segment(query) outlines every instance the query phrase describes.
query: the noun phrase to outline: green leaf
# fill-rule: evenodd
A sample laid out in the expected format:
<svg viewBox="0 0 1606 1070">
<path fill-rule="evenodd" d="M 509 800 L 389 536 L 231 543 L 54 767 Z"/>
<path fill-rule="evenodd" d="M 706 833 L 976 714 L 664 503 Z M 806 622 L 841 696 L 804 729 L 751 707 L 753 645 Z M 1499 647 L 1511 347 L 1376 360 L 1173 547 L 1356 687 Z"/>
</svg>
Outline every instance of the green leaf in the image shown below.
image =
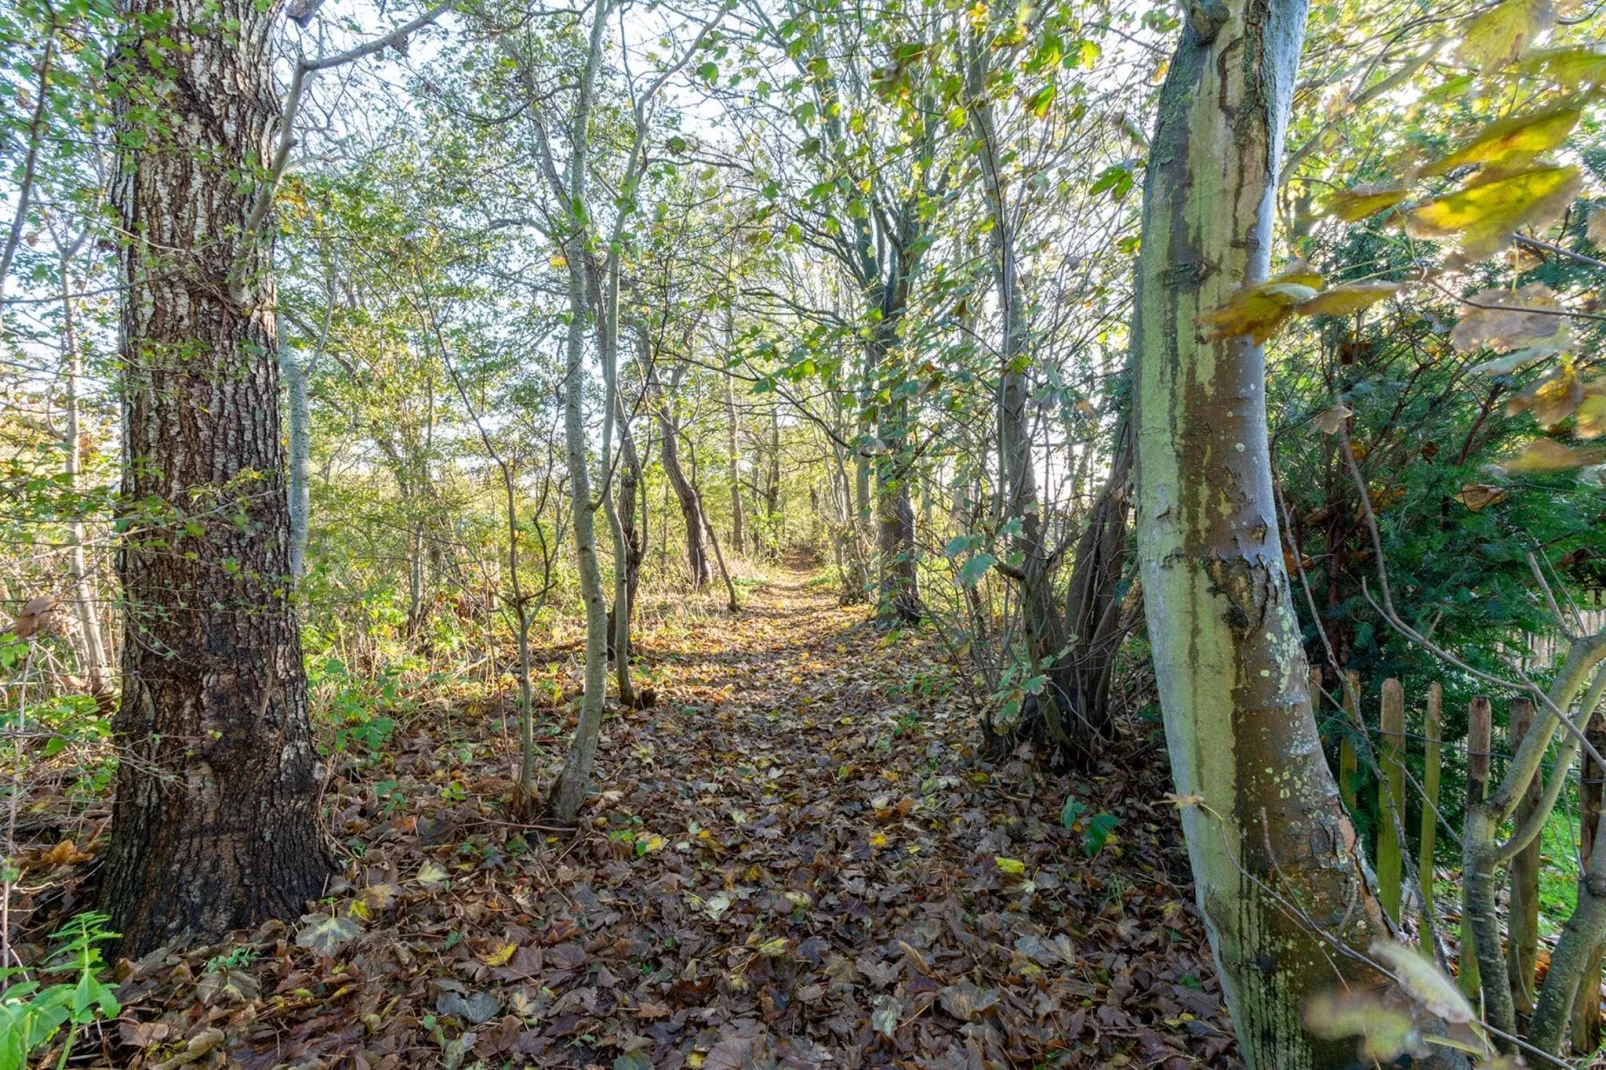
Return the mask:
<svg viewBox="0 0 1606 1070">
<path fill-rule="evenodd" d="M 1119 818 L 1107 813 L 1101 813 L 1090 819 L 1084 829 L 1083 845 L 1085 854 L 1090 858 L 1096 857 L 1107 843 L 1110 835 L 1119 823 Z"/>
<path fill-rule="evenodd" d="M 996 563 L 996 557 L 987 553 L 980 553 L 969 559 L 961 569 L 956 581 L 963 587 L 968 589 L 974 587 Z"/>
</svg>

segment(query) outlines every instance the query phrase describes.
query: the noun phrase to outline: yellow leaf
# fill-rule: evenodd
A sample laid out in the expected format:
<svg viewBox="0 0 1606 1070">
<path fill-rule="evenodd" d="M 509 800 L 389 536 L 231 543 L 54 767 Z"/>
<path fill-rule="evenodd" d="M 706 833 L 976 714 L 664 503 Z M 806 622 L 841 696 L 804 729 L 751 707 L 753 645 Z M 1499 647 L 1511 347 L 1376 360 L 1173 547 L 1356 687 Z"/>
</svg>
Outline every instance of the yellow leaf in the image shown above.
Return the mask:
<svg viewBox="0 0 1606 1070">
<path fill-rule="evenodd" d="M 1022 861 L 999 856 L 995 856 L 995 863 L 1000 871 L 1008 875 L 1017 876 L 1024 874 L 1026 867 Z"/>
<path fill-rule="evenodd" d="M 1509 494 L 1505 489 L 1485 484 L 1470 483 L 1463 486 L 1455 499 L 1474 512 L 1480 511 L 1487 506 L 1504 500 Z"/>
<path fill-rule="evenodd" d="M 1471 20 L 1466 26 L 1457 54 L 1459 60 L 1482 71 L 1501 66 L 1513 59 L 1533 40 L 1554 25 L 1555 11 L 1552 0 L 1505 0 Z"/>
<path fill-rule="evenodd" d="M 1529 53 L 1518 65 L 1518 70 L 1525 74 L 1546 78 L 1568 90 L 1584 85 L 1596 85 L 1606 82 L 1606 54 L 1591 47 L 1561 47 Z"/>
<path fill-rule="evenodd" d="M 1514 397 L 1507 403 L 1507 411 L 1511 416 L 1528 410 L 1540 424 L 1547 426 L 1559 423 L 1568 418 L 1583 399 L 1583 386 L 1569 361 L 1563 361 L 1561 366 L 1521 394 Z"/>
<path fill-rule="evenodd" d="M 1480 259 L 1503 247 L 1517 228 L 1525 225 L 1544 226 L 1558 218 L 1576 194 L 1580 176 L 1577 168 L 1545 165 L 1480 181 L 1421 204 L 1407 216 L 1408 230 L 1414 237 L 1432 239 L 1461 235 L 1461 257 L 1467 260 Z"/>
<path fill-rule="evenodd" d="M 1225 304 L 1198 317 L 1197 322 L 1204 329 L 1204 340 L 1217 340 L 1248 333 L 1257 344 L 1267 340 L 1290 314 L 1295 306 L 1313 299 L 1322 283 L 1322 277 L 1302 261 L 1294 261 L 1282 274 L 1263 283 L 1243 287 Z"/>
<path fill-rule="evenodd" d="M 1326 200 L 1323 209 L 1324 214 L 1331 215 L 1347 222 L 1355 221 L 1400 204 L 1409 194 L 1404 187 L 1383 186 L 1368 184 L 1335 193 Z"/>
<path fill-rule="evenodd" d="M 1325 434 L 1335 434 L 1343 427 L 1345 422 L 1352 413 L 1348 406 L 1342 402 L 1320 413 L 1312 419 L 1312 424 L 1320 431 Z"/>
<path fill-rule="evenodd" d="M 1375 941 L 1370 948 L 1371 956 L 1380 960 L 1395 975 L 1405 992 L 1431 1013 L 1451 1024 L 1464 1024 L 1474 1017 L 1474 1011 L 1454 982 L 1437 969 L 1433 963 L 1414 948 L 1391 941 Z"/>
<path fill-rule="evenodd" d="M 1387 282 L 1363 282 L 1336 286 L 1322 291 L 1296 308 L 1298 314 L 1306 316 L 1342 316 L 1356 312 L 1395 294 L 1402 288 L 1402 284 Z"/>
<path fill-rule="evenodd" d="M 1520 454 L 1500 461 L 1498 466 L 1506 473 L 1526 474 L 1549 473 L 1568 470 L 1592 463 L 1589 456 L 1550 439 L 1542 438 L 1532 442 Z"/>
<path fill-rule="evenodd" d="M 776 938 L 766 942 L 758 948 L 759 954 L 768 957 L 776 958 L 786 955 L 790 944 L 786 938 Z"/>
<path fill-rule="evenodd" d="M 1599 392 L 1588 393 L 1575 411 L 1574 434 L 1581 439 L 1591 439 L 1599 437 L 1606 432 L 1606 380 L 1597 380 L 1591 387 L 1600 388 Z"/>
<path fill-rule="evenodd" d="M 516 945 L 510 943 L 495 949 L 490 953 L 479 956 L 481 961 L 489 966 L 496 967 L 505 965 L 510 961 L 516 950 Z"/>
<path fill-rule="evenodd" d="M 1501 353 L 1521 349 L 1532 350 L 1524 360 L 1508 368 L 1500 365 L 1480 366 L 1475 370 L 1485 374 L 1509 374 L 1525 363 L 1560 351 L 1570 343 L 1570 328 L 1554 292 L 1545 283 L 1529 283 L 1516 291 L 1500 288 L 1489 288 L 1474 294 L 1461 311 L 1460 318 L 1451 333 L 1451 340 L 1458 352 L 1470 353 L 1485 347 Z"/>
<path fill-rule="evenodd" d="M 1422 169 L 1425 175 L 1443 174 L 1456 168 L 1473 164 L 1515 166 L 1526 165 L 1541 153 L 1560 146 L 1565 142 L 1582 115 L 1578 104 L 1564 103 L 1529 113 L 1516 115 L 1492 123 L 1448 155 Z"/>
<path fill-rule="evenodd" d="M 883 833 L 878 831 L 869 837 L 869 845 L 873 848 L 885 848 L 888 844 L 888 837 Z"/>
</svg>

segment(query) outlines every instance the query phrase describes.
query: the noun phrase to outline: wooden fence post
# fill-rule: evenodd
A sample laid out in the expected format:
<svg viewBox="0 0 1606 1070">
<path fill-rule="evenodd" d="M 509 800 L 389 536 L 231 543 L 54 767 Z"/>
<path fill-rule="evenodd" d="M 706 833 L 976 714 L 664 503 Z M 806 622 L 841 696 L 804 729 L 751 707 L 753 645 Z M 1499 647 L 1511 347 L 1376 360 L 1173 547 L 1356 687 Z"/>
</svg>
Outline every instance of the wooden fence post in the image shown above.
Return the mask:
<svg viewBox="0 0 1606 1070">
<path fill-rule="evenodd" d="M 1397 923 L 1400 919 L 1402 890 L 1402 847 L 1398 833 L 1404 818 L 1403 769 L 1404 734 L 1404 699 L 1402 683 L 1397 679 L 1391 678 L 1384 681 L 1381 694 L 1379 762 L 1382 781 L 1379 786 L 1377 870 L 1380 903 L 1390 919 Z"/>
<path fill-rule="evenodd" d="M 1575 1001 L 1571 1022 L 1571 1049 L 1576 1056 L 1591 1056 L 1601 1045 L 1600 1009 L 1603 950 L 1597 947 L 1581 981 Z M 1606 778 L 1606 771 L 1587 754 L 1582 757 L 1580 784 L 1580 880 L 1601 830 L 1600 826 L 1603 810 L 1603 782 Z M 1606 727 L 1598 717 L 1592 719 L 1586 735 L 1596 749 L 1606 754 Z"/>
<path fill-rule="evenodd" d="M 1490 774 L 1490 754 L 1492 738 L 1492 719 L 1490 701 L 1482 695 L 1471 698 L 1468 711 L 1466 808 L 1470 808 L 1484 801 Z M 1481 981 L 1468 914 L 1463 901 L 1462 913 L 1458 979 L 1461 990 L 1476 1007 L 1480 1005 Z"/>
<path fill-rule="evenodd" d="M 1517 1011 L 1524 1015 L 1531 1014 L 1534 1004 L 1534 984 L 1537 961 L 1538 927 L 1538 884 L 1542 834 L 1515 856 L 1509 866 L 1507 961 L 1508 977 Z M 1508 709 L 1508 735 L 1511 752 L 1515 754 L 1534 720 L 1534 707 L 1530 700 L 1518 698 L 1511 700 Z M 1541 778 L 1536 775 L 1512 816 L 1516 827 L 1521 827 L 1538 806 L 1543 792 Z"/>
<path fill-rule="evenodd" d="M 1358 707 L 1359 681 L 1358 673 L 1352 670 L 1344 673 L 1343 707 L 1346 714 L 1346 732 L 1341 741 L 1338 776 L 1341 796 L 1348 810 L 1353 813 L 1356 808 L 1355 781 L 1357 777 L 1358 765 L 1356 752 L 1353 741 L 1353 734 L 1364 730 Z"/>
<path fill-rule="evenodd" d="M 1433 898 L 1433 882 L 1441 766 L 1442 686 L 1434 681 L 1428 689 L 1423 726 L 1425 746 L 1423 788 L 1424 796 L 1420 827 L 1418 873 L 1422 896 L 1419 941 L 1422 951 L 1431 956 L 1433 951 L 1429 921 L 1436 922 Z"/>
</svg>

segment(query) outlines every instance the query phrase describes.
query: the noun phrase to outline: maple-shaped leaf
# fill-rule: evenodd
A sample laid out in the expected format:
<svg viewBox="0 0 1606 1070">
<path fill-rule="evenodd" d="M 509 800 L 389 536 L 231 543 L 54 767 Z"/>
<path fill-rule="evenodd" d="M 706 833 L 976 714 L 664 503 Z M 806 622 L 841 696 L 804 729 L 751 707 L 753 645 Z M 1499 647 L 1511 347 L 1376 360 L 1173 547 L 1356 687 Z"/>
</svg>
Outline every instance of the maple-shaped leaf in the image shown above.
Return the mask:
<svg viewBox="0 0 1606 1070">
<path fill-rule="evenodd" d="M 1402 284 L 1390 282 L 1360 282 L 1331 287 L 1321 291 L 1312 298 L 1296 307 L 1294 312 L 1303 316 L 1344 316 L 1366 308 L 1395 294 L 1402 288 Z"/>
<path fill-rule="evenodd" d="M 1581 439 L 1594 439 L 1606 432 L 1606 379 L 1598 379 L 1585 386 L 1585 396 L 1574 412 L 1574 434 Z"/>
<path fill-rule="evenodd" d="M 1315 298 L 1322 283 L 1321 275 L 1313 271 L 1302 261 L 1295 261 L 1281 274 L 1265 282 L 1242 287 L 1224 304 L 1198 317 L 1196 322 L 1204 329 L 1204 340 L 1216 340 L 1248 334 L 1257 345 L 1267 340 L 1296 307 Z"/>
<path fill-rule="evenodd" d="M 1400 204 L 1407 198 L 1409 192 L 1404 186 L 1392 185 L 1366 184 L 1332 194 L 1323 204 L 1323 214 L 1331 215 L 1343 221 L 1350 222 L 1359 220 Z"/>
<path fill-rule="evenodd" d="M 878 996 L 871 1018 L 872 1029 L 889 1038 L 893 1036 L 900 1022 L 903 1008 L 901 1001 L 890 995 Z"/>
<path fill-rule="evenodd" d="M 445 868 L 432 861 L 426 861 L 420 868 L 414 878 L 415 882 L 427 891 L 436 891 L 447 886 L 449 882 L 449 875 Z"/>
<path fill-rule="evenodd" d="M 1352 414 L 1352 410 L 1345 404 L 1341 402 L 1312 417 L 1312 425 L 1323 434 L 1335 434 L 1344 427 L 1346 421 Z"/>
<path fill-rule="evenodd" d="M 346 944 L 360 936 L 362 929 L 352 917 L 321 914 L 303 915 L 295 940 L 296 946 L 311 949 L 331 958 Z"/>
<path fill-rule="evenodd" d="M 954 1017 L 965 1022 L 974 1022 L 986 1011 L 997 1004 L 1000 998 L 997 990 L 980 988 L 968 979 L 940 990 L 939 999 L 944 1010 Z"/>
<path fill-rule="evenodd" d="M 1549 426 L 1562 422 L 1572 414 L 1584 397 L 1584 389 L 1571 362 L 1564 361 L 1559 368 L 1540 380 L 1527 390 L 1509 400 L 1506 407 L 1509 416 L 1529 411 L 1541 425 Z"/>
<path fill-rule="evenodd" d="M 386 881 L 372 884 L 365 887 L 358 893 L 358 901 L 362 903 L 366 909 L 372 912 L 382 911 L 390 908 L 400 896 L 402 890 L 394 883 Z"/>
<path fill-rule="evenodd" d="M 1592 456 L 1547 438 L 1533 440 L 1521 453 L 1498 462 L 1497 467 L 1508 474 L 1543 474 L 1569 470 L 1593 463 Z"/>
<path fill-rule="evenodd" d="M 1449 1024 L 1464 1024 L 1474 1018 L 1474 1011 L 1456 984 L 1415 948 L 1389 940 L 1373 942 L 1369 952 L 1394 974 L 1405 993 L 1428 1011 Z"/>
<path fill-rule="evenodd" d="M 1521 73 L 1536 77 L 1543 77 L 1566 89 L 1574 89 L 1606 83 L 1606 53 L 1590 46 L 1565 46 L 1531 52 L 1521 58 L 1517 68 Z"/>
<path fill-rule="evenodd" d="M 1432 239 L 1460 236 L 1460 256 L 1463 261 L 1481 259 L 1503 247 L 1520 226 L 1544 227 L 1558 218 L 1575 197 L 1581 179 L 1577 167 L 1544 165 L 1517 172 L 1486 176 L 1479 174 L 1471 184 L 1421 204 L 1407 215 L 1407 231 L 1414 237 Z"/>
<path fill-rule="evenodd" d="M 1516 291 L 1500 288 L 1486 289 L 1474 294 L 1462 308 L 1460 317 L 1449 337 L 1458 352 L 1469 353 L 1486 348 L 1502 353 L 1525 348 L 1548 347 L 1550 352 L 1558 352 L 1570 342 L 1570 328 L 1554 292 L 1545 283 L 1529 283 Z M 1476 370 L 1487 374 L 1510 374 L 1481 367 Z"/>
<path fill-rule="evenodd" d="M 1515 167 L 1528 165 L 1540 154 L 1560 146 L 1566 141 L 1582 114 L 1581 105 L 1567 102 L 1516 115 L 1491 123 L 1443 158 L 1423 168 L 1423 175 L 1439 175 L 1463 166 L 1473 165 Z"/>
<path fill-rule="evenodd" d="M 1487 506 L 1504 500 L 1508 495 L 1508 491 L 1503 488 L 1486 484 L 1467 483 L 1454 498 L 1471 511 L 1478 512 Z"/>
<path fill-rule="evenodd" d="M 1556 14 L 1553 0 L 1503 0 L 1467 22 L 1457 54 L 1459 60 L 1484 72 L 1503 65 L 1516 57 L 1534 40 L 1553 26 Z"/>
<path fill-rule="evenodd" d="M 1383 1002 L 1378 993 L 1356 989 L 1338 989 L 1312 994 L 1302 1009 L 1301 1020 L 1307 1030 L 1323 1039 L 1334 1040 L 1358 1037 L 1363 1039 L 1361 1056 L 1365 1060 L 1391 1065 L 1404 1054 L 1420 1057 L 1426 1053 L 1426 1048 L 1409 1014 Z"/>
</svg>

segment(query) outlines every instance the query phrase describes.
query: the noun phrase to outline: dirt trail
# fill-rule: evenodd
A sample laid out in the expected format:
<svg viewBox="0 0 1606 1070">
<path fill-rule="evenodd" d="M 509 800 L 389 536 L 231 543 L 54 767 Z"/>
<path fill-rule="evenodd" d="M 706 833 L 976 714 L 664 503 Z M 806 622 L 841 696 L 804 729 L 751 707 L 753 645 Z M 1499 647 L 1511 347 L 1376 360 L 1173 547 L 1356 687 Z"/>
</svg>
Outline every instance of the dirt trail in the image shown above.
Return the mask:
<svg viewBox="0 0 1606 1070">
<path fill-rule="evenodd" d="M 213 1020 L 228 1032 L 233 1055 L 244 1067 L 356 1065 L 375 1068 L 530 1065 L 644 1069 L 774 1067 L 1232 1066 L 1232 1046 L 1188 890 L 1175 825 L 1154 775 L 1107 769 L 1074 788 L 1089 816 L 1108 811 L 1120 820 L 1111 841 L 1089 859 L 1082 830 L 1061 828 L 1064 789 L 1018 760 L 996 767 L 977 758 L 974 720 L 932 647 L 920 639 L 885 640 L 807 573 L 793 570 L 762 590 L 745 589 L 742 613 L 651 631 L 641 643 L 642 676 L 660 695 L 654 710 L 609 713 L 598 757 L 600 793 L 574 833 L 513 826 L 504 812 L 511 745 L 494 719 L 471 710 L 426 722 L 389 747 L 399 758 L 336 777 L 330 799 L 348 868 L 323 910 L 360 930 L 326 957 L 293 945 L 311 926 L 259 934 L 264 958 L 240 972 L 259 992 L 206 1008 L 171 974 L 176 965 L 201 977 L 204 952 L 149 969 L 135 1019 L 173 1021 L 177 1038 Z"/>
</svg>

